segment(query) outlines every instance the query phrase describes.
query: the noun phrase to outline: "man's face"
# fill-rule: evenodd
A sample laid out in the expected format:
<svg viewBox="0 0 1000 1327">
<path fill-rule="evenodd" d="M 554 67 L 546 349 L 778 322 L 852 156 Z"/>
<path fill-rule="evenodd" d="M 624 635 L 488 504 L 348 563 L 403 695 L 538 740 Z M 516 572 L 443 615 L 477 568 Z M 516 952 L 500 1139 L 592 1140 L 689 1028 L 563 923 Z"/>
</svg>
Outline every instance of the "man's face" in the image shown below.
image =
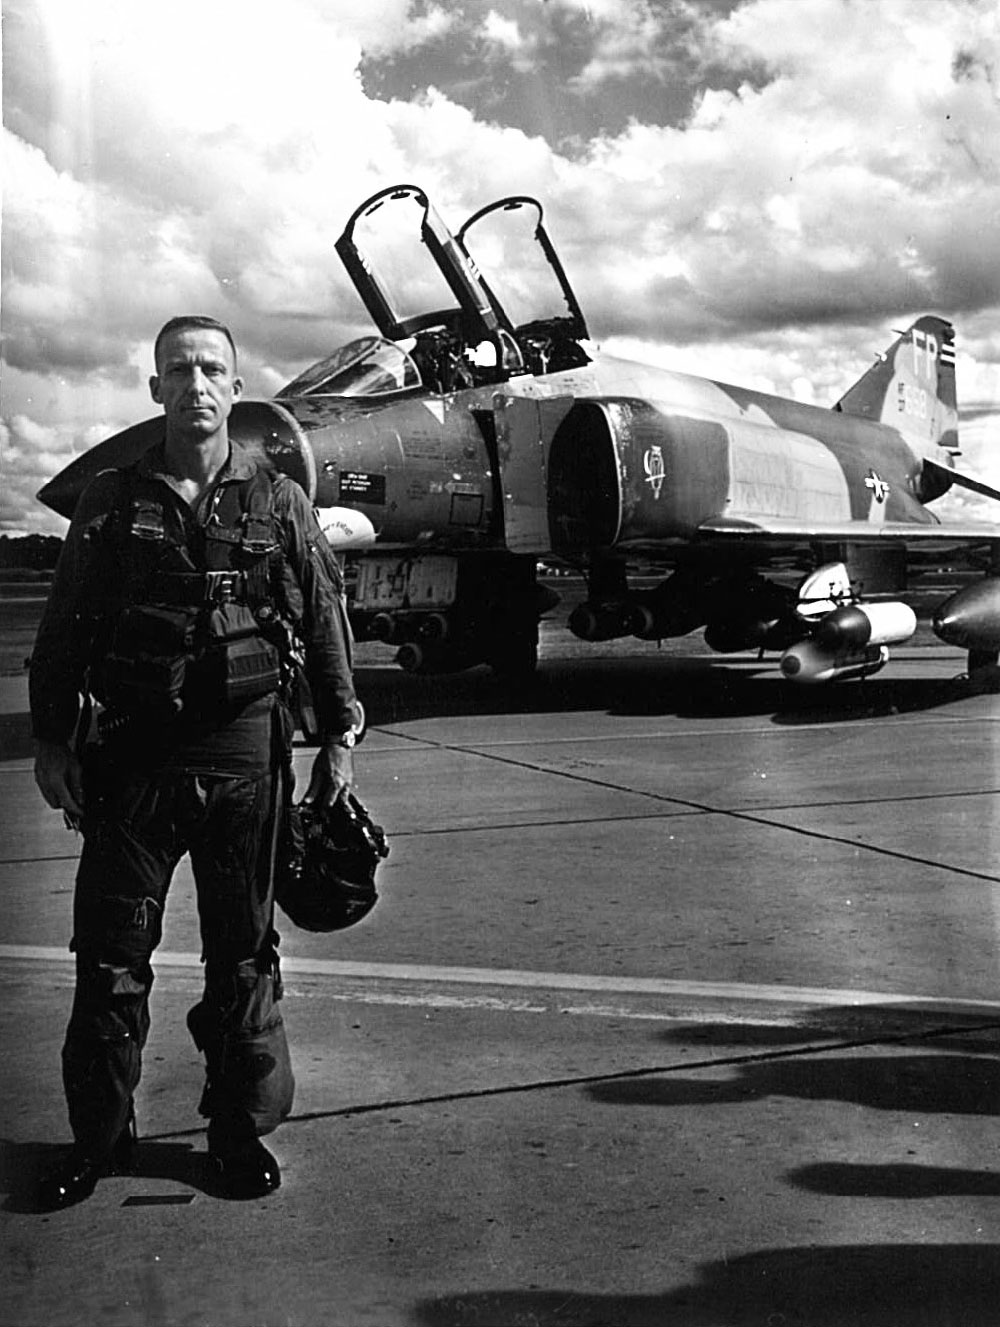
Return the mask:
<svg viewBox="0 0 1000 1327">
<path fill-rule="evenodd" d="M 157 372 L 150 380 L 150 390 L 154 401 L 163 406 L 169 428 L 177 434 L 197 438 L 211 437 L 221 429 L 242 392 L 242 380 L 236 375 L 234 355 L 225 334 L 210 328 L 185 328 L 168 334 L 162 341 L 157 361 Z"/>
</svg>

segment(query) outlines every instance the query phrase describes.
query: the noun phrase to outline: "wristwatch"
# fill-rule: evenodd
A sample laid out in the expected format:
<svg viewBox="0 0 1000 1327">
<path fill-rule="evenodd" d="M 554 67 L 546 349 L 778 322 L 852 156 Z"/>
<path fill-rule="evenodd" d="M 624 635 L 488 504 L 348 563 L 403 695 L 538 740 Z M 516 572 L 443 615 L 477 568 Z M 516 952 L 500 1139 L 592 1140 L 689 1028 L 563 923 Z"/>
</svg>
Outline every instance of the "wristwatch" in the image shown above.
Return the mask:
<svg viewBox="0 0 1000 1327">
<path fill-rule="evenodd" d="M 353 728 L 346 731 L 337 737 L 331 740 L 331 744 L 350 750 L 355 747 L 357 740 L 357 734 Z"/>
</svg>

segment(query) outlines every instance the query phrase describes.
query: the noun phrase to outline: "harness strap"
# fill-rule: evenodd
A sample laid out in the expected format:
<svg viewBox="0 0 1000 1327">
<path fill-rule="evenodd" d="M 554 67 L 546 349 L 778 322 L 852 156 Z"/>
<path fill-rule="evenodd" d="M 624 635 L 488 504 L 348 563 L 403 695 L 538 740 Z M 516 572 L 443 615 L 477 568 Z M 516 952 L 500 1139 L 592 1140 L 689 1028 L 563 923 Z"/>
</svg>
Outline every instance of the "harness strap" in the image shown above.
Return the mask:
<svg viewBox="0 0 1000 1327">
<path fill-rule="evenodd" d="M 232 570 L 202 572 L 180 573 L 156 572 L 150 580 L 150 596 L 152 601 L 162 605 L 179 608 L 194 608 L 228 602 L 251 604 L 247 572 Z"/>
<path fill-rule="evenodd" d="M 247 597 L 251 603 L 270 604 L 273 600 L 272 583 L 280 574 L 283 556 L 275 525 L 273 484 L 270 475 L 261 468 L 255 475 L 246 496 L 246 504 L 243 520 L 243 552 L 253 559 L 245 571 Z"/>
<path fill-rule="evenodd" d="M 244 527 L 243 546 L 249 554 L 262 555 L 274 553 L 278 550 L 273 517 L 273 486 L 269 475 L 265 470 L 259 469 L 253 479 L 247 497 L 247 503 L 243 523 Z"/>
</svg>

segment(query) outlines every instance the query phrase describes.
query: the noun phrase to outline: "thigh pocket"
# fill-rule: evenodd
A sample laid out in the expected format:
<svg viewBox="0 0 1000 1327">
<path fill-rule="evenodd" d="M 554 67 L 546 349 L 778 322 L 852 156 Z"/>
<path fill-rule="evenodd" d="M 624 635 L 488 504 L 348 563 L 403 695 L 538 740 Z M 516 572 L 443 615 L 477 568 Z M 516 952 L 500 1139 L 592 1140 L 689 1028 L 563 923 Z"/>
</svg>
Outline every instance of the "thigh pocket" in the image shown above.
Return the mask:
<svg viewBox="0 0 1000 1327">
<path fill-rule="evenodd" d="M 162 909 L 153 897 L 109 896 L 92 900 L 79 909 L 71 948 L 106 973 L 115 988 L 109 993 L 118 995 L 143 993 L 148 983 L 147 976 L 143 970 L 162 935 Z"/>
</svg>

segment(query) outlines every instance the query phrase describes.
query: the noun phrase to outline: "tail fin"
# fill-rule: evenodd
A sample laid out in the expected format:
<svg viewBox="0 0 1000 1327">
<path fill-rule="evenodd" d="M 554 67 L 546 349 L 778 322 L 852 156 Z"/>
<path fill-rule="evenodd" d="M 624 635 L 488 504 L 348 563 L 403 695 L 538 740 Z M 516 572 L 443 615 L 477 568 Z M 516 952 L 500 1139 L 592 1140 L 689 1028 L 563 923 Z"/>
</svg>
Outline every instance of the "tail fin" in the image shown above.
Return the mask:
<svg viewBox="0 0 1000 1327">
<path fill-rule="evenodd" d="M 835 405 L 835 410 L 873 420 L 895 427 L 919 453 L 923 453 L 932 445 L 952 453 L 958 453 L 958 417 L 955 377 L 954 329 L 950 323 L 934 315 L 925 315 L 901 334 L 895 342 Z"/>
</svg>

